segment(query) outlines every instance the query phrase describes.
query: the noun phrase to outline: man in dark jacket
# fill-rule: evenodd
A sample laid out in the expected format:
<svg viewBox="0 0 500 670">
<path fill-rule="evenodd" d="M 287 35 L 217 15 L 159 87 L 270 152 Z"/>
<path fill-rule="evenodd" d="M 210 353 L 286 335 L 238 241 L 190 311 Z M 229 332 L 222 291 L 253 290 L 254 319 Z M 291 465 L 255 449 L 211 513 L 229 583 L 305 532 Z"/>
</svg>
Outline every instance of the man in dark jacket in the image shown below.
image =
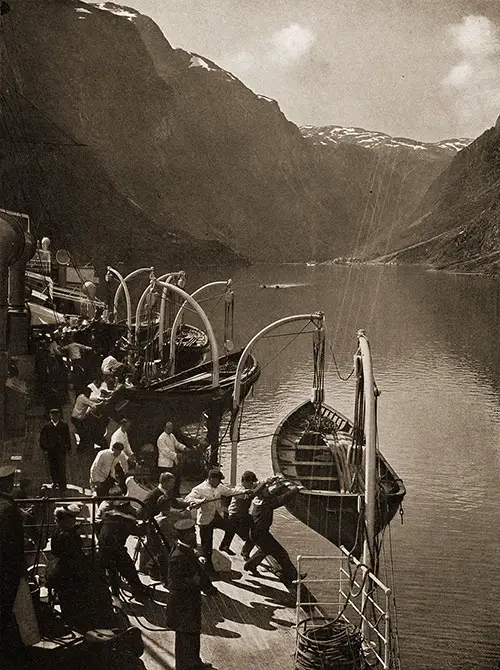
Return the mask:
<svg viewBox="0 0 500 670">
<path fill-rule="evenodd" d="M 171 502 L 173 508 L 186 509 L 190 504 L 181 498 L 174 497 L 175 481 L 175 476 L 169 472 L 160 473 L 158 486 L 145 496 L 144 501 L 144 514 L 148 519 L 160 513 L 164 508 L 164 500 L 160 506 L 159 501 L 161 499 L 168 498 Z"/>
<path fill-rule="evenodd" d="M 66 476 L 66 455 L 71 449 L 71 444 L 69 427 L 65 422 L 61 421 L 61 414 L 59 409 L 55 408 L 50 410 L 50 421 L 43 426 L 40 435 L 40 447 L 46 453 L 53 487 L 65 492 L 67 483 Z"/>
<path fill-rule="evenodd" d="M 241 553 L 242 557 L 247 561 L 255 543 L 250 539 L 250 533 L 253 522 L 250 512 L 251 504 L 258 480 L 254 472 L 248 470 L 243 473 L 241 480 L 241 485 L 235 486 L 235 494 L 232 498 L 228 510 L 228 516 L 227 520 L 228 528 L 218 549 L 234 556 L 234 554 L 229 547 L 236 533 L 245 541 Z"/>
<path fill-rule="evenodd" d="M 104 513 L 98 539 L 99 545 L 99 563 L 102 570 L 108 572 L 112 594 L 118 595 L 120 587 L 120 576 L 126 580 L 134 597 L 138 600 L 145 600 L 148 596 L 147 589 L 140 580 L 134 563 L 127 550 L 126 543 L 129 535 L 138 533 L 138 527 L 133 508 L 126 499 L 119 499 L 113 502 L 113 507 Z"/>
<path fill-rule="evenodd" d="M 299 488 L 295 485 L 284 486 L 277 478 L 270 478 L 264 482 L 255 490 L 251 514 L 253 523 L 251 531 L 251 538 L 258 548 L 251 558 L 245 562 L 244 569 L 257 576 L 259 574 L 257 568 L 267 555 L 272 556 L 279 564 L 281 568 L 281 578 L 284 584 L 289 587 L 296 581 L 298 576 L 297 571 L 286 550 L 276 539 L 270 531 L 273 520 L 273 511 L 284 504 L 299 492 Z"/>
<path fill-rule="evenodd" d="M 166 583 L 168 572 L 168 555 L 175 542 L 171 543 L 169 533 L 165 535 L 165 522 L 161 524 L 161 529 L 164 534 L 163 540 L 159 536 L 156 528 L 150 522 L 147 528 L 145 545 L 141 548 L 140 570 L 154 578 L 158 577 Z M 188 508 L 189 503 L 180 498 L 174 498 L 175 476 L 169 472 L 160 473 L 158 486 L 145 497 L 144 502 L 143 515 L 147 521 L 160 514 L 167 516 L 171 508 L 180 512 Z M 168 545 L 168 550 L 165 545 L 164 540 Z"/>
<path fill-rule="evenodd" d="M 200 564 L 194 549 L 196 545 L 195 523 L 190 519 L 183 519 L 176 522 L 174 526 L 178 539 L 169 559 L 168 587 L 169 591 L 167 602 L 167 624 L 175 633 L 175 670 L 199 670 L 212 667 L 210 663 L 203 662 L 200 658 L 201 612 L 201 591 L 209 592 L 213 588 Z"/>
<path fill-rule="evenodd" d="M 15 468 L 9 465 L 0 467 L 0 605 L 0 668 L 3 661 L 14 657 L 23 646 L 13 612 L 13 608 L 20 581 L 25 569 L 24 556 L 24 544 L 23 521 L 21 513 L 16 503 L 9 494 L 13 490 Z"/>
</svg>

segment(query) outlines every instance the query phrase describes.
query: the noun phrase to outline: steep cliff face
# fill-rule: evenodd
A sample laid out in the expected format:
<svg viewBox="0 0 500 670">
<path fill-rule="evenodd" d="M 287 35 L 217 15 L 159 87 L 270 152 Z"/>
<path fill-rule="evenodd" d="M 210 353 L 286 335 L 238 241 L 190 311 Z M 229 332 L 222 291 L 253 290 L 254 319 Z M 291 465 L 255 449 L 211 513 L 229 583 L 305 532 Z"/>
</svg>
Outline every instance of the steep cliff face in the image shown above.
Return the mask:
<svg viewBox="0 0 500 670">
<path fill-rule="evenodd" d="M 151 129 L 151 121 L 165 105 L 166 89 L 158 79 L 137 30 L 126 19 L 76 2 L 61 0 L 11 0 L 11 12 L 2 17 L 2 43 L 1 56 L 3 80 L 0 133 L 1 137 L 2 201 L 4 207 L 30 213 L 36 233 L 51 235 L 57 245 L 67 246 L 76 257 L 110 261 L 182 263 L 187 254 L 195 254 L 213 261 L 233 259 L 237 256 L 213 238 L 196 244 L 190 235 L 178 228 L 166 213 L 162 222 L 153 218 L 143 202 L 135 198 L 138 185 L 156 176 L 148 154 L 157 124 Z M 141 142 L 145 150 L 140 161 Z"/>
<path fill-rule="evenodd" d="M 408 216 L 399 241 L 399 246 L 385 259 L 401 262 L 425 263 L 437 268 L 457 271 L 498 273 L 500 269 L 500 129 L 498 122 L 495 127 L 488 130 L 453 159 L 451 163 L 432 184 L 416 209 Z"/>
<path fill-rule="evenodd" d="M 11 10 L 2 20 L 4 38 L 2 60 L 7 82 L 2 117 L 5 141 L 13 132 L 16 138 L 2 154 L 4 183 L 11 183 L 11 191 L 3 190 L 6 208 L 27 210 L 42 231 L 74 249 L 96 253 L 96 239 L 100 254 L 136 262 L 175 261 L 211 263 L 243 257 L 265 260 L 290 260 L 320 256 L 326 258 L 348 250 L 351 242 L 350 224 L 340 201 L 333 212 L 324 206 L 315 173 L 314 149 L 303 138 L 295 125 L 287 121 L 275 102 L 256 95 L 230 74 L 200 56 L 172 48 L 151 20 L 116 5 L 97 5 L 69 0 L 10 0 Z"/>
<path fill-rule="evenodd" d="M 322 168 L 331 184 L 342 183 L 349 205 L 349 216 L 356 224 L 357 238 L 350 255 L 361 258 L 384 254 L 389 249 L 401 244 L 400 238 L 408 212 L 414 210 L 432 183 L 451 162 L 454 156 L 472 141 L 466 138 L 450 139 L 435 143 L 425 143 L 405 138 L 392 137 L 384 133 L 357 128 L 349 128 L 337 126 L 301 126 L 301 132 L 314 146 Z"/>
</svg>

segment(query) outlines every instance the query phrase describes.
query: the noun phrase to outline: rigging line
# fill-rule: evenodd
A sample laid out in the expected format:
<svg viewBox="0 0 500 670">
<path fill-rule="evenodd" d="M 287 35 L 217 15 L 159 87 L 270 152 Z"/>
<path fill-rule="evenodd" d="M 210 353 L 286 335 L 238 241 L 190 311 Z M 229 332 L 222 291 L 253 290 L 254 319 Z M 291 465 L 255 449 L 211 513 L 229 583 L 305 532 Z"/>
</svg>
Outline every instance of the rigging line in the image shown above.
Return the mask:
<svg viewBox="0 0 500 670">
<path fill-rule="evenodd" d="M 38 166 L 40 177 L 45 188 L 46 192 L 46 198 L 44 203 L 40 194 L 41 193 L 37 193 L 41 209 L 38 218 L 38 224 L 44 220 L 48 209 L 49 202 L 55 190 L 55 184 L 51 188 L 45 177 L 44 170 L 37 155 L 29 144 L 29 141 L 25 130 L 25 140 L 28 150 L 31 154 L 32 162 Z M 62 133 L 66 135 L 70 140 L 74 142 L 72 138 L 53 122 L 44 115 L 39 108 L 22 94 L 15 84 L 16 79 L 14 72 L 14 68 L 10 54 L 10 51 L 5 44 L 6 55 L 9 62 L 13 79 L 12 84 L 14 89 L 18 96 L 22 98 L 29 104 L 37 110 L 39 114 L 58 129 Z M 12 24 L 10 24 L 12 34 L 14 35 L 12 40 L 13 44 L 12 50 L 15 51 L 18 44 L 15 37 Z M 75 235 L 76 230 L 70 220 L 69 225 Z M 33 222 L 33 234 L 37 234 L 37 226 Z M 17 68 L 21 70 L 19 63 L 19 51 L 17 54 Z M 21 110 L 19 117 L 24 124 L 24 117 Z M 29 194 L 28 201 L 32 194 Z"/>
<path fill-rule="evenodd" d="M 12 117 L 16 119 L 16 123 L 20 128 L 21 132 L 24 136 L 24 142 L 28 141 L 27 129 L 23 112 L 23 108 L 18 99 L 17 100 L 17 113 Z M 6 58 L 10 67 L 11 77 L 11 85 L 15 92 L 19 94 L 19 92 L 15 84 L 16 77 L 15 72 L 15 67 L 12 60 L 10 51 L 5 42 L 5 33 L 3 33 Z M 43 172 L 38 160 L 34 155 L 31 148 L 27 147 L 29 152 L 31 152 L 33 162 L 37 162 L 43 178 Z M 8 107 L 12 114 L 12 109 L 10 109 L 5 96 L 3 96 L 4 102 Z M 20 71 L 19 58 L 17 64 L 17 69 Z M 18 151 L 19 156 L 22 156 L 24 152 Z M 13 97 L 12 104 L 14 105 L 16 101 Z M 9 24 L 12 32 L 13 24 Z M 13 42 L 16 46 L 16 41 L 14 37 Z M 38 196 L 42 206 L 41 198 L 38 194 Z"/>
<path fill-rule="evenodd" d="M 341 373 L 331 344 L 329 341 L 328 344 L 333 361 L 334 361 L 335 369 L 339 378 L 343 381 L 347 381 L 351 378 L 354 373 L 355 369 L 354 364 L 348 375 L 349 376 L 343 377 Z"/>
<path fill-rule="evenodd" d="M 34 108 L 40 115 L 44 119 L 50 124 L 52 125 L 61 133 L 71 141 L 71 145 L 69 143 L 68 145 L 64 144 L 64 146 L 71 146 L 83 147 L 87 146 L 86 144 L 77 142 L 65 131 L 56 123 L 49 118 L 36 104 L 24 96 L 14 84 L 14 89 L 18 95 L 26 102 Z"/>
<path fill-rule="evenodd" d="M 199 304 L 212 300 L 214 300 L 215 298 L 219 298 L 224 297 L 225 293 L 226 292 L 222 292 L 220 293 L 200 299 L 196 299 Z"/>
<path fill-rule="evenodd" d="M 82 144 L 68 143 L 53 142 L 44 140 L 27 139 L 23 141 L 23 144 L 30 145 L 36 145 L 59 146 L 75 146 L 79 147 L 81 146 L 85 147 L 89 145 Z M 0 139 L 0 144 L 8 144 L 14 142 L 4 139 Z"/>
<path fill-rule="evenodd" d="M 264 365 L 261 366 L 261 370 L 263 370 L 269 365 L 288 348 L 297 338 L 305 329 L 311 322 L 311 320 L 304 325 L 303 329 L 292 338 L 281 350 Z"/>
<path fill-rule="evenodd" d="M 379 278 L 376 285 L 376 289 L 374 298 L 372 302 L 372 310 L 370 316 L 370 322 L 373 317 L 373 312 L 378 299 L 382 274 L 383 270 L 383 266 L 381 264 L 379 272 Z M 389 230 L 389 232 L 386 237 L 386 243 L 384 251 L 384 256 L 387 255 L 393 232 L 396 222 L 396 217 L 394 214 Z M 401 207 L 401 199 L 404 181 L 409 174 L 417 168 L 414 168 L 406 172 L 401 180 L 397 202 L 397 210 L 400 211 Z M 405 161 L 409 164 L 409 155 Z"/>
<path fill-rule="evenodd" d="M 219 304 L 220 304 L 223 296 L 221 295 L 220 294 L 216 302 L 212 307 L 210 310 L 204 310 L 207 312 L 207 316 L 210 317 L 212 317 Z"/>
<path fill-rule="evenodd" d="M 44 176 L 43 171 L 37 157 L 33 153 L 32 149 L 29 148 L 27 152 L 19 150 L 23 142 L 20 138 L 11 139 L 11 143 L 15 149 L 14 156 L 24 160 L 26 152 L 29 154 L 33 164 L 37 163 L 41 177 L 48 192 L 50 190 Z M 23 125 L 23 117 L 21 112 L 17 117 L 10 104 L 3 92 L 0 92 L 0 99 L 7 110 L 10 114 L 14 124 L 14 119 L 17 119 L 16 123 L 18 124 L 21 130 L 24 130 Z M 33 196 L 33 193 L 26 193 L 24 184 L 21 180 L 18 185 L 19 190 L 23 197 L 23 207 L 28 203 Z M 36 195 L 41 209 L 41 218 L 44 214 L 48 203 L 49 194 L 47 194 L 47 201 L 44 203 L 41 196 L 37 191 Z M 5 121 L 5 129 L 6 133 L 13 137 L 8 128 L 6 119 Z M 36 235 L 36 226 L 33 220 L 33 231 Z M 21 208 L 21 202 L 18 207 Z"/>
<path fill-rule="evenodd" d="M 262 340 L 265 339 L 270 339 L 289 336 L 294 335 L 310 334 L 316 332 L 313 330 L 306 331 L 302 330 L 300 331 L 296 331 L 292 332 L 282 333 L 275 334 L 262 336 L 260 339 Z"/>
<path fill-rule="evenodd" d="M 3 107 L 11 117 L 11 126 L 15 127 L 16 123 L 15 120 L 19 115 L 14 113 L 10 104 L 4 96 L 2 91 Z M 0 34 L 2 35 L 4 43 L 3 54 L 7 59 L 9 55 L 7 47 L 5 43 L 5 25 L 2 21 L 0 25 Z M 25 195 L 21 186 L 18 182 L 17 186 L 17 190 L 15 194 L 15 202 L 18 203 L 21 197 L 21 201 Z M 4 129 L 6 134 L 13 138 L 15 136 L 11 133 L 9 126 L 8 119 L 7 120 L 2 113 L 2 118 L 4 122 Z M 8 82 L 7 77 L 5 76 L 1 78 L 7 82 Z M 15 140 L 13 139 L 13 144 L 16 144 Z M 21 207 L 16 205 L 17 209 Z"/>
<path fill-rule="evenodd" d="M 392 532 L 390 523 L 388 527 L 389 535 L 389 548 L 390 556 L 391 578 L 391 587 L 392 606 L 393 604 L 392 612 L 393 614 L 392 619 L 394 626 L 391 626 L 391 631 L 393 634 L 395 649 L 397 656 L 397 667 L 400 668 L 400 655 L 399 632 L 398 612 L 397 611 L 395 587 L 394 560 L 393 555 Z"/>
<path fill-rule="evenodd" d="M 395 173 L 395 166 L 397 159 L 397 154 L 394 153 L 391 169 L 388 181 L 385 187 L 385 195 L 382 206 L 380 210 L 378 223 L 375 228 L 375 232 L 378 233 L 382 226 L 383 217 L 386 206 L 389 191 L 392 179 Z M 386 170 L 389 160 L 389 149 L 388 147 L 386 164 L 381 178 L 379 191 L 377 199 L 377 204 L 384 184 Z M 366 257 L 369 240 L 372 236 L 372 227 L 371 224 L 367 235 L 363 252 L 363 257 Z M 382 274 L 380 270 L 375 285 L 375 296 L 378 296 Z M 372 320 L 376 303 L 376 298 L 371 301 L 372 308 L 371 306 L 370 316 L 368 321 L 368 325 L 371 325 Z M 366 274 L 362 293 L 365 293 L 369 280 L 368 274 Z M 361 304 L 358 307 L 357 319 L 359 319 Z"/>
<path fill-rule="evenodd" d="M 365 205 L 361 220 L 358 225 L 357 238 L 355 246 L 355 254 L 360 242 L 362 233 L 365 223 L 370 202 L 370 198 L 375 182 L 376 177 L 381 159 L 381 154 L 377 152 L 377 157 L 372 172 L 371 181 L 365 201 Z M 353 263 L 349 267 L 347 279 L 344 288 L 339 312 L 344 315 L 344 307 L 348 299 L 348 292 L 351 287 L 352 279 Z M 351 319 L 351 314 L 356 297 L 357 291 L 357 285 L 359 281 L 359 271 L 356 277 L 356 281 L 355 286 L 351 293 L 350 304 L 347 313 L 347 318 L 343 321 L 349 323 Z M 338 319 L 334 333 L 334 341 L 337 341 L 341 325 L 341 321 Z M 347 327 L 342 338 L 346 339 Z"/>
<path fill-rule="evenodd" d="M 239 439 L 238 442 L 250 441 L 255 440 L 263 439 L 265 438 L 274 436 L 274 432 L 265 434 L 257 435 L 252 435 L 252 437 L 244 438 Z M 227 428 L 224 435 L 221 439 L 221 445 L 223 441 L 224 440 L 227 433 Z M 225 444 L 231 444 L 231 441 L 229 441 Z"/>
<path fill-rule="evenodd" d="M 363 244 L 362 251 L 357 250 L 361 255 L 362 259 L 366 256 L 366 252 L 373 226 L 377 219 L 379 206 L 379 202 L 381 195 L 390 156 L 389 149 L 387 148 L 383 170 L 378 182 L 378 186 L 376 196 L 370 220 Z"/>
</svg>

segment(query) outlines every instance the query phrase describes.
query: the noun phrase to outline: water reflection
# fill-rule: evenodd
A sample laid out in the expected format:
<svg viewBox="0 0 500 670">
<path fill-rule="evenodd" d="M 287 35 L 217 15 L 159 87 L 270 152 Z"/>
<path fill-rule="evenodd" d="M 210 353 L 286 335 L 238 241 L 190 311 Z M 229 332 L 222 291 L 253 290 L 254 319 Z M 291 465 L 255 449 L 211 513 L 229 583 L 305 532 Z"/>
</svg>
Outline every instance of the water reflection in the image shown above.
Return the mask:
<svg viewBox="0 0 500 670">
<path fill-rule="evenodd" d="M 326 381 L 328 402 L 352 416 L 353 381 L 340 381 L 336 366 L 345 377 L 351 369 L 357 328 L 365 328 L 373 349 L 376 381 L 382 393 L 379 403 L 379 431 L 382 450 L 406 484 L 405 524 L 391 524 L 403 666 L 407 670 L 439 670 L 464 667 L 491 670 L 500 658 L 500 580 L 497 575 L 500 553 L 496 530 L 500 525 L 500 365 L 498 341 L 500 306 L 498 285 L 494 279 L 423 272 L 415 268 L 271 265 L 256 266 L 233 273 L 236 297 L 236 333 L 241 344 L 270 322 L 291 314 L 325 310 L 329 342 Z M 257 354 L 264 368 L 253 399 L 247 400 L 243 419 L 239 469 L 251 467 L 260 477 L 270 474 L 269 436 L 282 416 L 310 394 L 312 379 L 311 337 L 293 334 L 285 338 L 268 339 L 258 345 Z M 259 289 L 260 284 L 297 284 L 286 289 Z M 222 317 L 214 314 L 220 333 Z"/>
</svg>

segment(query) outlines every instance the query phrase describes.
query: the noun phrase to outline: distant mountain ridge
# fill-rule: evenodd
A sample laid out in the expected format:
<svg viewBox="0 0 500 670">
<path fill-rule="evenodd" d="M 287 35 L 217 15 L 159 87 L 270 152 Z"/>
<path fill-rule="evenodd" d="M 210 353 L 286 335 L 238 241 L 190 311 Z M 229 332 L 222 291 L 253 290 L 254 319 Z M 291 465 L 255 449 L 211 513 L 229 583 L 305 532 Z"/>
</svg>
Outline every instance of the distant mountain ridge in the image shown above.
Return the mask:
<svg viewBox="0 0 500 670">
<path fill-rule="evenodd" d="M 416 208 L 433 182 L 451 162 L 457 154 L 473 140 L 467 138 L 447 139 L 432 144 L 409 139 L 393 137 L 385 133 L 354 127 L 342 127 L 337 125 L 319 126 L 300 126 L 301 134 L 315 147 L 318 160 L 327 176 L 324 183 L 341 183 L 349 209 L 349 216 L 357 231 L 357 236 L 350 253 L 350 257 L 365 258 L 382 255 L 397 245 L 408 212 Z"/>
<path fill-rule="evenodd" d="M 469 138 L 459 138 L 447 139 L 436 142 L 423 142 L 403 137 L 394 137 L 379 131 L 372 131 L 357 127 L 346 127 L 335 125 L 319 126 L 303 125 L 299 127 L 304 137 L 312 140 L 314 144 L 320 144 L 324 145 L 344 143 L 355 144 L 368 148 L 388 147 L 401 148 L 408 148 L 418 151 L 433 152 L 440 156 L 442 152 L 454 155 L 459 151 L 469 145 L 473 140 Z"/>
</svg>

